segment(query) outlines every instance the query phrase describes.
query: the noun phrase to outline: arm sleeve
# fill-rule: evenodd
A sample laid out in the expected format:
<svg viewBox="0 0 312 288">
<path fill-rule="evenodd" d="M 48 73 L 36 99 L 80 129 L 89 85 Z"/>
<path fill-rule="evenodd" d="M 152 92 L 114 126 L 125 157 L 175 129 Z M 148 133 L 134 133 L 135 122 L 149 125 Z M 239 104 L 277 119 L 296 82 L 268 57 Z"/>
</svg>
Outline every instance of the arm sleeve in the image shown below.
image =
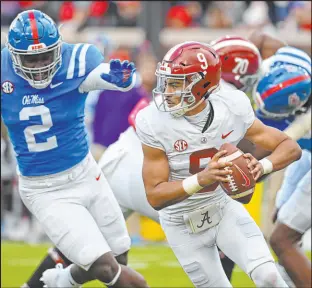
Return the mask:
<svg viewBox="0 0 312 288">
<path fill-rule="evenodd" d="M 142 112 L 145 110 L 141 110 L 137 115 L 135 120 L 136 132 L 141 142 L 146 145 L 155 148 L 165 151 L 165 149 L 162 144 L 158 141 L 154 135 L 154 132 L 150 126 L 147 120 Z"/>
</svg>

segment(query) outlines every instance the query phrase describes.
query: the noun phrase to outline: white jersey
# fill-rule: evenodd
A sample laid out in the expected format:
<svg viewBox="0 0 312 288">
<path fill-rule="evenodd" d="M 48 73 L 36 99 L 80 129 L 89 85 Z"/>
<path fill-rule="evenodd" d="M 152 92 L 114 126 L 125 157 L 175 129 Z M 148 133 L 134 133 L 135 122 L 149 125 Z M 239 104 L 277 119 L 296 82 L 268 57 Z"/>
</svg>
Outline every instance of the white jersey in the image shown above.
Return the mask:
<svg viewBox="0 0 312 288">
<path fill-rule="evenodd" d="M 222 85 L 220 90 L 214 94 L 210 95 L 209 100 L 212 105 L 214 112 L 214 118 L 209 128 L 203 133 L 193 125 L 184 117 L 174 118 L 168 113 L 160 112 L 153 103 L 139 112 L 136 118 L 136 131 L 142 143 L 149 146 L 162 150 L 167 154 L 170 170 L 169 181 L 180 181 L 204 169 L 213 155 L 217 152 L 222 144 L 227 143 L 238 144 L 254 121 L 255 117 L 250 101 L 245 93 L 238 90 L 234 90 L 226 85 Z M 220 186 L 216 183 L 205 188 L 208 192 L 195 194 L 181 202 L 164 208 L 161 213 L 173 214 L 177 215 L 207 205 L 207 201 L 212 202 L 219 201 L 225 194 Z"/>
</svg>

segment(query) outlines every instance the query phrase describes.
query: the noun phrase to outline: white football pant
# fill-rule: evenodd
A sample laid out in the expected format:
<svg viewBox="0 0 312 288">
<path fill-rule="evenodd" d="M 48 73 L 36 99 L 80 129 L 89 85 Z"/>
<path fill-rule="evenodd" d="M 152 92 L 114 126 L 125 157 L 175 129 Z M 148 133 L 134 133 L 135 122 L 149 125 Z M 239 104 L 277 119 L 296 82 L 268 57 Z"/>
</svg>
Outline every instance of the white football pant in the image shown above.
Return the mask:
<svg viewBox="0 0 312 288">
<path fill-rule="evenodd" d="M 266 271 L 274 277 L 269 277 L 270 287 L 287 287 L 278 272 L 274 264 L 274 260 L 261 231 L 248 212 L 243 205 L 225 195 L 219 203 L 220 207 L 221 217 L 220 223 L 215 226 L 199 233 L 190 233 L 182 217 L 174 216 L 163 213 L 160 213 L 160 219 L 162 227 L 165 232 L 168 241 L 182 267 L 196 287 L 232 287 L 222 267 L 217 247 L 216 245 L 246 273 L 249 275 L 255 275 L 254 282 L 260 286 L 259 283 L 267 284 L 268 276 L 262 271 Z M 277 284 L 270 280 L 271 278 L 279 280 Z"/>
<path fill-rule="evenodd" d="M 303 150 L 302 157 L 297 161 L 288 166 L 285 172 L 282 186 L 278 193 L 277 198 L 289 195 L 291 196 L 287 199 L 281 199 L 286 203 L 282 205 L 278 213 L 277 220 L 290 228 L 302 234 L 304 234 L 311 226 L 311 154 L 308 150 Z"/>
<path fill-rule="evenodd" d="M 89 152 L 84 160 L 72 168 L 63 172 L 43 177 L 29 177 L 19 176 L 19 188 L 21 197 L 24 203 L 27 207 L 35 216 L 38 220 L 51 240 L 68 259 L 86 270 L 101 256 L 111 250 L 115 256 L 119 255 L 130 249 L 131 242 L 127 230 L 125 221 L 119 206 L 107 181 L 101 170 Z"/>
</svg>

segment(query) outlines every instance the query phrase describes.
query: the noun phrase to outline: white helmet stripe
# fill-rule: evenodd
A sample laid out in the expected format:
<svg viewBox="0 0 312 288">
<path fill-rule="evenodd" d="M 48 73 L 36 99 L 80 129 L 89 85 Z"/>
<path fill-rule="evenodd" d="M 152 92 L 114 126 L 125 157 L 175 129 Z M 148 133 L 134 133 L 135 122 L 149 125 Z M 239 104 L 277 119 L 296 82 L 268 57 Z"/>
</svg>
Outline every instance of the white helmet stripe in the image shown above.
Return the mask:
<svg viewBox="0 0 312 288">
<path fill-rule="evenodd" d="M 169 60 L 174 52 L 179 48 L 184 45 L 188 43 L 198 43 L 200 42 L 192 41 L 187 41 L 176 45 L 169 50 L 166 54 L 163 60 L 165 61 L 169 61 Z"/>
<path fill-rule="evenodd" d="M 253 43 L 238 39 L 232 40 L 226 40 L 226 39 L 222 41 L 212 45 L 212 48 L 216 50 L 216 51 L 222 48 L 230 46 L 240 46 L 247 47 L 253 50 L 256 54 L 260 55 L 259 51 L 255 45 Z"/>
<path fill-rule="evenodd" d="M 278 50 L 276 53 L 277 54 L 285 54 L 283 53 L 291 54 L 295 57 L 299 57 L 302 58 L 311 64 L 311 59 L 309 55 L 303 51 L 294 47 L 287 46 L 279 49 Z"/>
<path fill-rule="evenodd" d="M 278 55 L 276 55 L 272 56 L 272 60 L 273 60 L 271 65 L 274 65 L 274 63 L 279 62 L 281 62 L 296 65 L 302 68 L 304 68 L 311 76 L 311 64 L 309 64 L 300 58 L 289 56 L 291 55 L 280 54 Z"/>
</svg>

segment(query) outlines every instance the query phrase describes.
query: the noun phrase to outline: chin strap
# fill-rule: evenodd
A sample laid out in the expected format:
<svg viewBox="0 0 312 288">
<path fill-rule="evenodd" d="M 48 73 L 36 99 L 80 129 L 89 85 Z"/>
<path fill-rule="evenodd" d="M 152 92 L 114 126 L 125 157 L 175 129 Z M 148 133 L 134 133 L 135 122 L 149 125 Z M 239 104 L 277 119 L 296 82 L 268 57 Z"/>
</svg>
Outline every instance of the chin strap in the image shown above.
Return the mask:
<svg viewBox="0 0 312 288">
<path fill-rule="evenodd" d="M 206 122 L 204 127 L 203 128 L 202 133 L 203 133 L 208 129 L 212 122 L 214 118 L 214 110 L 212 105 L 210 101 L 208 101 L 208 102 L 210 106 L 210 108 L 208 118 Z"/>
</svg>

